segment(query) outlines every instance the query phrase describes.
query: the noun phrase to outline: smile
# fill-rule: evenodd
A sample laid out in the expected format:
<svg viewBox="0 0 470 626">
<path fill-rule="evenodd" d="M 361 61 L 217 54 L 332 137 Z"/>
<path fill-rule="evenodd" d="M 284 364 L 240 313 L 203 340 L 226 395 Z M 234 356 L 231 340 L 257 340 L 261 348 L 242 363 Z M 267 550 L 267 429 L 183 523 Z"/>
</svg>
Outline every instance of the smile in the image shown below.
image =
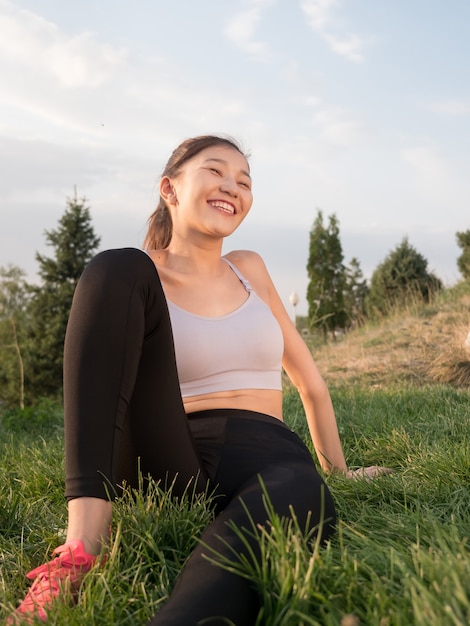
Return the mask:
<svg viewBox="0 0 470 626">
<path fill-rule="evenodd" d="M 209 203 L 212 207 L 217 208 L 229 214 L 235 214 L 235 210 L 234 206 L 229 203 L 222 201 L 216 200 L 218 201 L 210 201 Z"/>
</svg>

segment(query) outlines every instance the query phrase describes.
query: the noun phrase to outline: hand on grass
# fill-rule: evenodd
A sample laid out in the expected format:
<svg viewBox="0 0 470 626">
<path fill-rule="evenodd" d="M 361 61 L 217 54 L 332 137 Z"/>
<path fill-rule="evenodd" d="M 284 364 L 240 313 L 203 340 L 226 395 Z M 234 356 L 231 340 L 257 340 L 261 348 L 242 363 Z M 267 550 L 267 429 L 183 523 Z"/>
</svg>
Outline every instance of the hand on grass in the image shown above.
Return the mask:
<svg viewBox="0 0 470 626">
<path fill-rule="evenodd" d="M 384 475 L 390 474 L 394 471 L 389 468 L 373 465 L 375 466 L 363 467 L 353 470 L 348 470 L 346 473 L 346 477 L 350 479 L 355 480 L 363 479 L 367 482 Z"/>
</svg>

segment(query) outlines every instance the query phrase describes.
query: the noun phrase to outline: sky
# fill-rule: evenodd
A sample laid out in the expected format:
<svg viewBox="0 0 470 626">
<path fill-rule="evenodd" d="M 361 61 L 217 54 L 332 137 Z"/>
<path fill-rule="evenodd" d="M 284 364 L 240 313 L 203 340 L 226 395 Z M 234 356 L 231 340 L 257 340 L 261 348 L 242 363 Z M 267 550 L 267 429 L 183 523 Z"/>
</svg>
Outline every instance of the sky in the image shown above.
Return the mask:
<svg viewBox="0 0 470 626">
<path fill-rule="evenodd" d="M 318 211 L 338 217 L 345 264 L 356 257 L 366 278 L 405 237 L 428 260 L 428 268 L 449 286 L 458 281 L 456 232 L 470 230 L 470 37 L 470 2 L 466 0 L 171 0 L 0 0 L 0 266 L 18 265 L 32 282 L 37 279 L 36 252 L 52 256 L 54 250 L 46 245 L 44 232 L 56 228 L 70 196 L 87 197 L 95 232 L 101 237 L 101 249 L 141 245 L 148 217 L 157 202 L 158 178 L 173 148 L 186 137 L 209 133 L 234 136 L 250 154 L 254 199 L 251 212 L 238 231 L 224 243 L 224 250 L 252 248 L 261 254 L 290 313 L 305 315 L 309 233 Z M 295 312 L 289 300 L 294 291 L 300 297 Z"/>
</svg>

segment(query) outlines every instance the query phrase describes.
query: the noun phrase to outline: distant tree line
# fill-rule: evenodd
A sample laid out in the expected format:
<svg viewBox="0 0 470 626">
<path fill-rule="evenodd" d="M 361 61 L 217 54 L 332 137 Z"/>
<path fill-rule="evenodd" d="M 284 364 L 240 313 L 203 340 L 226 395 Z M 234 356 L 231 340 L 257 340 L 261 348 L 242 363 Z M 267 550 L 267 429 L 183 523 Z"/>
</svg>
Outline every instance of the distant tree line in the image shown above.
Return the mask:
<svg viewBox="0 0 470 626">
<path fill-rule="evenodd" d="M 411 301 L 419 301 L 428 302 L 432 296 L 443 288 L 442 281 L 433 273 L 428 271 L 428 261 L 410 243 L 407 236 L 390 252 L 374 271 L 368 284 L 364 277 L 358 260 L 354 258 L 345 266 L 339 230 L 339 222 L 334 214 L 330 215 L 326 224 L 322 213 L 319 209 L 310 232 L 309 251 L 307 270 L 309 280 L 307 289 L 308 319 L 310 330 L 318 329 L 323 332 L 325 339 L 329 336 L 335 337 L 338 331 L 346 331 L 364 323 L 365 320 L 390 313 L 394 308 L 404 306 Z M 458 268 L 464 279 L 470 279 L 470 230 L 456 233 L 457 242 L 462 251 L 457 261 Z"/>
<path fill-rule="evenodd" d="M 86 265 L 96 252 L 101 240 L 94 231 L 86 198 L 78 199 L 76 193 L 73 198 L 67 199 L 66 208 L 55 229 L 45 231 L 46 244 L 53 249 L 50 257 L 37 253 L 36 257 L 39 267 L 40 284 L 31 285 L 26 280 L 25 272 L 17 266 L 0 267 L 0 407 L 12 405 L 23 407 L 45 397 L 58 398 L 62 392 L 63 345 L 68 317 L 76 284 Z M 340 238 L 339 223 L 335 215 L 330 215 L 326 223 L 319 210 L 311 230 L 307 268 L 309 281 L 307 290 L 308 320 L 311 329 L 319 329 L 325 337 L 334 336 L 339 331 L 347 331 L 362 324 L 370 317 L 386 314 L 392 307 L 405 303 L 408 298 L 419 298 L 426 301 L 443 286 L 440 279 L 428 271 L 426 259 L 414 249 L 405 237 L 373 272 L 369 285 L 364 277 L 358 260 L 354 258 L 345 266 Z M 465 280 L 470 280 L 470 231 L 456 233 L 457 242 L 462 251 L 457 261 L 458 268 Z"/>
<path fill-rule="evenodd" d="M 60 397 L 62 390 L 63 345 L 68 317 L 76 284 L 85 266 L 94 254 L 101 240 L 95 233 L 91 221 L 90 211 L 85 198 L 78 199 L 76 193 L 74 198 L 67 200 L 67 207 L 55 229 L 45 231 L 46 244 L 54 250 L 51 257 L 36 253 L 41 281 L 39 285 L 28 284 L 25 279 L 25 272 L 14 264 L 0 270 L 0 403 L 23 407 L 27 404 L 34 404 L 36 399 L 47 397 Z"/>
</svg>

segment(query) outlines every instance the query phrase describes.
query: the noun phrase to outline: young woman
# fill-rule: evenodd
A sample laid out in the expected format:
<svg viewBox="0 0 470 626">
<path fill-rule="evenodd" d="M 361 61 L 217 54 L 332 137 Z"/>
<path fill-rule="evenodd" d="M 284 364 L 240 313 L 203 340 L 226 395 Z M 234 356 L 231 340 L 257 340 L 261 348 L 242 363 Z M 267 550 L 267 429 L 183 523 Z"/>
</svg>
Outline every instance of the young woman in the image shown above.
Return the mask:
<svg viewBox="0 0 470 626">
<path fill-rule="evenodd" d="M 160 203 L 150 220 L 143 252 L 135 249 L 110 250 L 97 255 L 86 268 L 76 290 L 65 341 L 64 368 L 66 479 L 69 519 L 66 544 L 56 549 L 56 558 L 27 575 L 35 581 L 10 623 L 36 616 L 46 622 L 48 608 L 59 595 L 62 580 L 75 592 L 109 536 L 113 498 L 123 480 L 135 485 L 138 471 L 172 484 L 176 496 L 193 480 L 198 488 L 215 490 L 216 514 L 184 568 L 167 603 L 149 623 L 156 626 L 235 623 L 240 626 L 254 625 L 259 608 L 259 596 L 246 580 L 210 562 L 203 555 L 212 549 L 228 556 L 246 551 L 246 545 L 232 528 L 250 528 L 248 514 L 256 524 L 267 524 L 267 514 L 262 494 L 265 488 L 276 513 L 289 519 L 293 510 L 301 528 L 314 529 L 324 542 L 335 529 L 334 502 L 305 445 L 282 421 L 281 366 L 299 391 L 322 470 L 347 472 L 330 396 L 309 351 L 286 312 L 261 258 L 254 252 L 238 251 L 222 256 L 222 243 L 246 219 L 252 204 L 252 185 L 248 160 L 233 140 L 215 136 L 202 136 L 184 141 L 172 154 L 160 181 Z M 373 466 L 362 471 L 371 478 L 382 470 Z M 257 552 L 256 542 L 250 539 L 254 556 Z"/>
</svg>

